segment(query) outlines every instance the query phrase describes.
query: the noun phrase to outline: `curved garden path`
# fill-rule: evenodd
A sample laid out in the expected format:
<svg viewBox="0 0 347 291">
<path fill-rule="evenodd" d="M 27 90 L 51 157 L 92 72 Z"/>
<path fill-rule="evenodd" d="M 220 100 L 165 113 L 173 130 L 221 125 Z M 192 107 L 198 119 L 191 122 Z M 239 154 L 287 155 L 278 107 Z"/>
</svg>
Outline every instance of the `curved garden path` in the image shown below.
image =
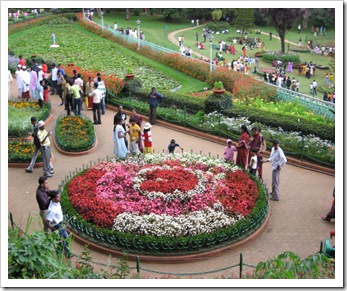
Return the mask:
<svg viewBox="0 0 347 291">
<path fill-rule="evenodd" d="M 188 30 L 194 29 L 198 27 L 204 27 L 204 25 L 200 25 L 198 26 L 190 27 L 179 30 L 174 31 L 169 33 L 168 35 L 168 39 L 174 44 L 178 46 L 179 44 L 179 43 L 176 37 L 176 34 L 181 33 Z M 197 52 L 192 48 L 192 53 L 198 57 L 200 58 L 201 57 L 205 58 L 205 56 Z M 293 45 L 299 45 L 296 43 L 292 42 L 288 40 L 285 40 L 286 43 L 289 43 Z M 281 39 L 277 36 L 273 35 L 272 37 L 279 40 Z M 260 33 L 263 35 L 269 35 L 269 33 L 263 32 Z"/>
<path fill-rule="evenodd" d="M 320 217 L 330 209 L 332 196 L 331 196 L 335 181 L 335 177 L 304 169 L 288 164 L 284 168 L 281 174 L 281 201 L 277 202 L 270 201 L 270 220 L 264 232 L 254 240 L 227 252 L 220 256 L 198 262 L 171 264 L 157 264 L 141 263 L 141 268 L 163 272 L 176 273 L 206 272 L 230 266 L 239 263 L 239 253 L 243 253 L 244 263 L 255 265 L 260 261 L 269 259 L 285 251 L 292 251 L 304 258 L 320 250 L 320 241 L 329 236 L 329 232 L 335 227 L 335 222 L 327 223 L 322 221 Z M 100 160 L 113 156 L 113 143 L 112 139 L 113 119 L 115 112 L 108 108 L 102 119 L 102 124 L 95 127 L 99 143 L 96 151 L 84 156 L 67 156 L 62 154 L 52 145 L 55 173 L 49 182 L 52 189 L 56 189 L 64 177 L 84 164 L 96 163 Z M 8 211 L 12 212 L 15 222 L 24 229 L 30 212 L 39 212 L 35 196 L 36 189 L 38 185 L 38 179 L 42 174 L 42 168 L 35 168 L 33 173 L 26 173 L 22 168 L 8 168 Z M 186 133 L 183 127 L 181 132 L 159 124 L 152 127 L 154 150 L 158 152 L 165 150 L 171 138 L 175 138 L 185 151 L 208 154 L 215 156 L 223 154 L 224 146 Z M 45 128 L 54 129 L 56 119 L 59 115 L 64 113 L 63 106 L 58 106 L 60 98 L 55 95 L 51 97 L 53 119 Z M 108 256 L 97 252 L 92 252 L 91 256 L 96 270 L 104 269 L 107 262 Z M 238 275 L 238 268 L 204 275 L 205 278 L 214 278 L 218 276 L 229 276 L 233 273 Z M 267 162 L 264 166 L 264 182 L 271 188 L 271 166 Z M 83 250 L 82 246 L 73 241 L 72 250 L 76 255 L 80 255 Z M 141 270 L 142 275 L 153 278 L 161 275 Z M 84 107 L 83 113 L 91 117 L 92 113 Z M 11 92 L 16 93 L 15 82 L 12 83 Z M 38 229 L 38 223 L 32 222 L 32 229 Z M 130 266 L 135 267 L 135 262 L 129 262 Z M 115 260 L 111 260 L 111 264 L 116 264 Z M 191 276 L 182 278 L 195 278 Z M 76 257 L 70 260 L 75 261 Z"/>
</svg>

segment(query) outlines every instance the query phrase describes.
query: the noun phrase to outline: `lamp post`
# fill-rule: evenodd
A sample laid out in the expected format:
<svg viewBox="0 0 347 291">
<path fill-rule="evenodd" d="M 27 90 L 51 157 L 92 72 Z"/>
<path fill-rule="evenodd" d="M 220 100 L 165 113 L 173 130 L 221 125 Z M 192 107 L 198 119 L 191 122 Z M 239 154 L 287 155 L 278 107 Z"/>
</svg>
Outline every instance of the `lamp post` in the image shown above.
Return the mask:
<svg viewBox="0 0 347 291">
<path fill-rule="evenodd" d="M 138 19 L 136 22 L 138 26 L 138 31 L 137 35 L 138 39 L 138 51 L 140 48 L 140 25 L 141 21 Z"/>
<path fill-rule="evenodd" d="M 212 46 L 213 48 L 212 42 L 213 36 L 211 32 L 210 32 L 209 36 L 210 42 L 210 72 L 214 71 L 213 70 L 212 63 Z"/>
<path fill-rule="evenodd" d="M 102 21 L 102 31 L 104 29 L 103 20 L 103 16 L 104 12 L 102 10 L 100 13 Z"/>
</svg>

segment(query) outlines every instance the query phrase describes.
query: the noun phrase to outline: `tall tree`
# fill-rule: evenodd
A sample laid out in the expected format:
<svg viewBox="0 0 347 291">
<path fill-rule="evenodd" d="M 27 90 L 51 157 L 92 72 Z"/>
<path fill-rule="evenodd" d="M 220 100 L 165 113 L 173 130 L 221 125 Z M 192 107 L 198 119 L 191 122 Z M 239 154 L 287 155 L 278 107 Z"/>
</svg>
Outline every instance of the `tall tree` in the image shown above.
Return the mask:
<svg viewBox="0 0 347 291">
<path fill-rule="evenodd" d="M 287 8 L 273 8 L 275 9 L 267 8 L 262 8 L 261 13 L 270 20 L 272 24 L 275 28 L 280 38 L 281 44 L 281 53 L 284 54 L 285 52 L 285 36 L 289 30 L 293 27 L 296 19 L 303 16 L 306 10 L 307 9 Z"/>
<path fill-rule="evenodd" d="M 234 10 L 234 16 L 235 14 L 234 25 L 238 26 L 237 27 L 237 28 L 242 30 L 242 38 L 244 33 L 247 29 L 248 29 L 254 26 L 254 19 L 255 21 L 254 13 L 254 9 L 252 8 L 237 8 L 235 9 Z"/>
</svg>

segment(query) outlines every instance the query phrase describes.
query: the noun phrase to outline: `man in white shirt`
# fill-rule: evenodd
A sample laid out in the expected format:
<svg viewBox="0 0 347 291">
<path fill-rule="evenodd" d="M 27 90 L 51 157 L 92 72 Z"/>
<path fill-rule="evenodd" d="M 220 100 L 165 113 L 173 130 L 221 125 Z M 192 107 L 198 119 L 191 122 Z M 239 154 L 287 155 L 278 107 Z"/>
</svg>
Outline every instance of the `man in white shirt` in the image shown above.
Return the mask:
<svg viewBox="0 0 347 291">
<path fill-rule="evenodd" d="M 101 91 L 102 91 L 101 108 L 101 114 L 104 115 L 105 115 L 105 104 L 106 94 L 107 92 L 106 87 L 104 83 L 101 78 L 101 76 L 99 76 L 98 79 L 98 86 L 97 88 Z"/>
<path fill-rule="evenodd" d="M 30 74 L 27 70 L 26 66 L 23 66 L 22 69 L 22 98 L 25 99 L 29 100 L 30 96 L 29 90 L 30 80 Z"/>
<path fill-rule="evenodd" d="M 279 201 L 280 195 L 279 188 L 280 176 L 280 172 L 283 167 L 287 161 L 282 149 L 279 146 L 279 141 L 277 140 L 273 140 L 273 147 L 271 151 L 270 158 L 264 161 L 264 163 L 269 162 L 271 163 L 272 167 L 272 193 L 269 193 L 273 196 L 269 200 L 275 201 Z"/>
<path fill-rule="evenodd" d="M 55 64 L 52 64 L 52 70 L 51 74 L 52 80 L 52 88 L 51 95 L 53 95 L 57 93 L 57 81 L 58 77 L 57 75 L 58 69 Z"/>
<path fill-rule="evenodd" d="M 98 83 L 94 83 L 94 88 L 95 88 L 89 95 L 89 97 L 93 97 L 93 120 L 95 125 L 100 124 L 101 124 L 101 116 L 100 112 L 101 106 L 101 101 L 103 93 L 104 92 L 99 89 L 98 88 Z M 97 117 L 96 115 L 97 113 Z"/>
<path fill-rule="evenodd" d="M 21 98 L 22 94 L 22 71 L 21 66 L 22 65 L 18 64 L 17 71 L 15 72 L 17 88 L 18 88 L 18 98 Z"/>
<path fill-rule="evenodd" d="M 316 80 L 313 80 L 312 84 L 313 86 L 313 94 L 316 95 L 317 93 L 316 89 L 318 84 L 317 84 Z"/>
<path fill-rule="evenodd" d="M 118 25 L 116 21 L 114 24 L 114 30 L 117 30 L 118 29 Z"/>
</svg>

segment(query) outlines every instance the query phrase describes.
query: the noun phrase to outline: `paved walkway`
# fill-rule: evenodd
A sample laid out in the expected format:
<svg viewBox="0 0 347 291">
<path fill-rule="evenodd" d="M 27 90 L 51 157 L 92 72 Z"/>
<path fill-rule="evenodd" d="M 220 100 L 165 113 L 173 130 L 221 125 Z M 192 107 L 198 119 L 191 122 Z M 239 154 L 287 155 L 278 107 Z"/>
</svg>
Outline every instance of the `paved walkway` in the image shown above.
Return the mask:
<svg viewBox="0 0 347 291">
<path fill-rule="evenodd" d="M 233 265 L 239 263 L 239 255 L 242 251 L 245 264 L 255 265 L 260 261 L 269 259 L 285 251 L 292 251 L 304 258 L 320 250 L 320 241 L 329 236 L 329 232 L 335 227 L 335 222 L 327 223 L 322 221 L 320 217 L 329 211 L 332 198 L 331 194 L 335 181 L 334 177 L 300 168 L 290 165 L 286 165 L 281 174 L 281 201 L 277 202 L 269 201 L 271 214 L 269 223 L 265 230 L 258 238 L 220 256 L 199 262 L 176 264 L 157 264 L 141 263 L 142 268 L 164 272 L 179 273 L 201 272 L 214 270 Z M 52 189 L 56 188 L 65 176 L 83 165 L 113 156 L 113 145 L 112 136 L 114 112 L 108 109 L 102 119 L 103 124 L 95 127 L 98 140 L 97 150 L 87 155 L 74 157 L 62 155 L 52 145 L 55 173 L 49 180 Z M 38 208 L 35 198 L 35 192 L 38 185 L 38 179 L 42 174 L 42 168 L 35 168 L 33 173 L 27 173 L 21 168 L 8 168 L 8 211 L 12 212 L 15 222 L 24 228 L 30 212 L 38 212 Z M 222 155 L 224 146 L 190 135 L 157 125 L 152 130 L 155 151 L 159 152 L 165 149 L 171 139 L 175 138 L 185 151 L 206 154 L 210 153 L 214 156 Z M 56 118 L 64 112 L 62 106 L 58 106 L 60 99 L 55 95 L 51 97 L 53 119 L 45 128 L 54 130 Z M 267 162 L 264 166 L 264 182 L 271 188 L 271 166 Z M 106 264 L 108 256 L 93 251 L 91 255 L 93 261 Z M 238 274 L 238 268 L 204 276 L 211 278 L 224 275 Z M 78 255 L 83 251 L 82 247 L 74 242 L 72 246 L 73 251 Z M 142 272 L 145 276 L 153 278 L 160 275 Z M 83 113 L 91 117 L 91 112 L 84 107 Z M 11 91 L 16 94 L 14 81 Z M 95 265 L 95 270 L 99 269 L 100 265 Z M 32 228 L 37 228 L 35 221 Z M 117 263 L 111 259 L 111 264 Z M 130 262 L 131 267 L 136 265 Z"/>
</svg>

